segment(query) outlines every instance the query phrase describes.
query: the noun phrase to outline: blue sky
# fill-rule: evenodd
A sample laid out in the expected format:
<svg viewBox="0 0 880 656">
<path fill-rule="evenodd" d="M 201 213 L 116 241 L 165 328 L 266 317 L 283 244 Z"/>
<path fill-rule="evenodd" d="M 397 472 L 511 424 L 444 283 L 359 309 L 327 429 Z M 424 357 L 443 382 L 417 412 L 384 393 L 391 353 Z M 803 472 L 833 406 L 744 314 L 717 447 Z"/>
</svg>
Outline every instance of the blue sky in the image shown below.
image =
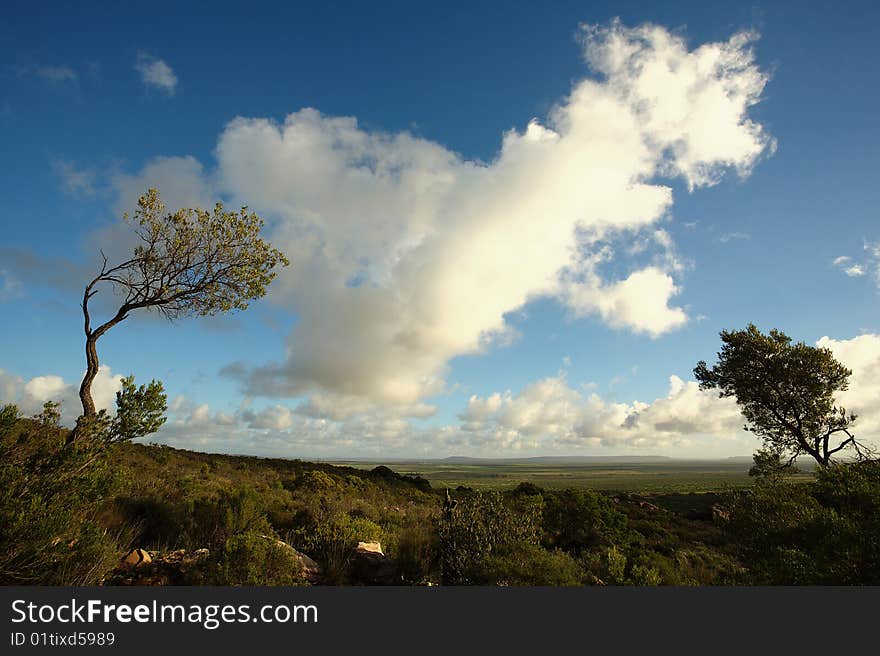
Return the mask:
<svg viewBox="0 0 880 656">
<path fill-rule="evenodd" d="M 96 393 L 111 401 L 117 375 L 163 379 L 171 406 L 168 424 L 154 440 L 199 449 L 317 457 L 375 455 L 526 455 L 548 453 L 741 455 L 755 448 L 733 407 L 693 388 L 691 369 L 719 349 L 718 331 L 752 322 L 810 343 L 824 341 L 855 373 L 845 402 L 862 412 L 862 437 L 880 435 L 876 367 L 880 367 L 880 230 L 877 213 L 880 134 L 876 128 L 878 10 L 870 3 L 669 3 L 445 3 L 438 8 L 402 3 L 212 5 L 212 12 L 170 4 L 131 5 L 12 2 L 0 19 L 0 127 L 4 238 L 0 251 L 0 394 L 29 410 L 47 398 L 62 398 L 67 420 L 77 413 L 74 389 L 84 369 L 78 298 L 100 246 L 123 255 L 127 243 L 119 218 L 148 186 L 158 186 L 169 205 L 247 204 L 267 219 L 267 235 L 294 260 L 264 300 L 236 317 L 168 323 L 135 316 L 98 343 L 105 370 Z"/>
</svg>

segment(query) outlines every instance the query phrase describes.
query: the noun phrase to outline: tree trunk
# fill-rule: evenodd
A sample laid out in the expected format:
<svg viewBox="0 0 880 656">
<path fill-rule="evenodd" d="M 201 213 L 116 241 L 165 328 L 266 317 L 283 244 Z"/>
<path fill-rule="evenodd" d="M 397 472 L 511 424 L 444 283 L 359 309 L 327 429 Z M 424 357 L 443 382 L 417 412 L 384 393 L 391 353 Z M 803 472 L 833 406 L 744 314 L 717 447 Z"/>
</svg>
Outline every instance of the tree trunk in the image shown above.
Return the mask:
<svg viewBox="0 0 880 656">
<path fill-rule="evenodd" d="M 80 387 L 79 394 L 83 409 L 83 415 L 87 417 L 92 417 L 97 414 L 96 407 L 91 394 L 91 386 L 99 370 L 99 362 L 96 347 L 97 338 L 93 335 L 88 335 L 86 341 L 86 348 L 87 370 Z"/>
<path fill-rule="evenodd" d="M 80 387 L 79 391 L 79 395 L 83 409 L 83 417 L 94 417 L 97 413 L 95 404 L 91 394 L 91 386 L 99 370 L 99 363 L 96 346 L 97 337 L 93 334 L 87 334 L 86 345 L 87 370 Z M 66 442 L 67 446 L 71 444 L 79 437 L 80 424 L 77 420 L 77 425 L 68 435 Z"/>
</svg>

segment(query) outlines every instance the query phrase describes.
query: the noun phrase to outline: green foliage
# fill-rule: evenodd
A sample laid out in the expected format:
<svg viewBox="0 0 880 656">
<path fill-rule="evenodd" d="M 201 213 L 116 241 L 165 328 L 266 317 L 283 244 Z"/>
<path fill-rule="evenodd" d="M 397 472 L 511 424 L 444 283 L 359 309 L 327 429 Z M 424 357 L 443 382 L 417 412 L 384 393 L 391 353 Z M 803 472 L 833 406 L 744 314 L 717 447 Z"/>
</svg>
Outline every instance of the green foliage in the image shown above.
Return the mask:
<svg viewBox="0 0 880 656">
<path fill-rule="evenodd" d="M 269 585 L 294 586 L 307 584 L 303 577 L 301 564 L 291 548 L 270 536 L 254 532 L 243 532 L 228 538 L 224 544 L 216 561 L 208 564 L 204 571 L 204 585 L 265 586 Z"/>
<path fill-rule="evenodd" d="M 543 525 L 542 542 L 549 548 L 560 548 L 577 556 L 587 551 L 610 545 L 625 545 L 629 540 L 629 535 L 626 516 L 618 510 L 606 496 L 589 490 L 565 490 L 560 492 L 544 494 Z"/>
<path fill-rule="evenodd" d="M 0 439 L 1 439 L 8 435 L 18 422 L 19 416 L 19 410 L 16 405 L 11 403 L 3 406 L 0 410 Z"/>
<path fill-rule="evenodd" d="M 56 428 L 59 426 L 61 415 L 59 402 L 46 401 L 41 412 L 35 415 L 34 418 L 43 428 Z"/>
<path fill-rule="evenodd" d="M 560 550 L 547 551 L 538 545 L 519 542 L 512 544 L 508 549 L 490 556 L 486 559 L 481 576 L 482 583 L 493 585 L 514 586 L 576 586 L 581 584 L 584 574 L 577 561 L 569 554 Z"/>
<path fill-rule="evenodd" d="M 121 379 L 121 389 L 116 394 L 116 415 L 111 418 L 104 409 L 94 414 L 84 414 L 78 417 L 75 432 L 78 440 L 89 439 L 109 444 L 133 440 L 156 432 L 166 421 L 165 412 L 167 408 L 163 385 L 160 381 L 152 380 L 149 385 L 135 386 L 134 375 Z"/>
<path fill-rule="evenodd" d="M 658 586 L 663 582 L 660 573 L 657 568 L 645 562 L 633 561 L 620 549 L 613 545 L 600 552 L 590 554 L 584 558 L 584 564 L 594 582 L 600 581 L 607 585 L 632 586 Z"/>
<path fill-rule="evenodd" d="M 319 518 L 314 525 L 304 530 L 297 531 L 288 536 L 288 541 L 296 544 L 324 567 L 324 579 L 329 583 L 344 583 L 349 576 L 353 551 L 359 541 L 383 541 L 385 532 L 378 524 L 361 517 L 353 517 L 345 513 L 335 512 Z"/>
<path fill-rule="evenodd" d="M 764 448 L 758 450 L 753 456 L 754 465 L 749 469 L 749 475 L 754 477 L 776 479 L 797 473 L 799 471 L 791 458 L 786 462 L 779 451 Z"/>
<path fill-rule="evenodd" d="M 776 479 L 760 480 L 750 491 L 737 495 L 732 506 L 727 532 L 741 551 L 749 570 L 749 579 L 755 583 L 775 585 L 879 584 L 880 579 L 880 464 L 876 460 L 851 464 L 834 464 L 817 472 L 817 481 L 813 486 Z"/>
<path fill-rule="evenodd" d="M 250 532 L 266 534 L 272 532 L 266 516 L 266 505 L 264 496 L 248 486 L 229 491 L 221 490 L 214 495 L 196 499 L 188 504 L 187 521 L 182 531 L 184 544 L 191 548 L 205 547 L 215 550 L 232 538 Z"/>
<path fill-rule="evenodd" d="M 167 408 L 163 385 L 160 381 L 152 380 L 147 386 L 143 385 L 136 387 L 134 383 L 134 375 L 121 379 L 121 390 L 116 393 L 117 414 L 113 420 L 110 429 L 110 436 L 112 442 L 126 441 L 146 436 L 157 431 L 166 420 L 164 414 Z"/>
<path fill-rule="evenodd" d="M 115 564 L 120 547 L 126 538 L 126 530 L 111 531 L 101 525 L 99 519 L 104 503 L 114 494 L 119 481 L 116 471 L 110 467 L 104 449 L 89 440 L 75 446 L 65 446 L 65 431 L 57 428 L 57 404 L 47 404 L 35 423 L 24 419 L 12 424 L 13 411 L 5 407 L 0 432 L 0 584 L 17 584 L 79 585 L 94 584 Z"/>
<path fill-rule="evenodd" d="M 821 465 L 828 465 L 832 455 L 844 449 L 853 448 L 861 455 L 864 449 L 849 430 L 857 417 L 834 404 L 834 394 L 847 389 L 851 372 L 834 358 L 830 349 L 809 346 L 801 342 L 793 344 L 791 338 L 776 329 L 765 335 L 751 323 L 745 330 L 721 331 L 722 349 L 718 354 L 718 362 L 710 368 L 702 360 L 693 371 L 702 389 L 717 389 L 721 397 L 735 397 L 747 423 L 744 428 L 760 436 L 769 452 L 794 456 L 807 453 Z"/>
<path fill-rule="evenodd" d="M 404 581 L 411 584 L 419 584 L 427 582 L 434 582 L 438 581 L 439 555 L 439 537 L 435 526 L 432 521 L 418 524 L 401 527 L 393 545 L 393 550 L 389 547 L 389 554 L 397 560 L 401 575 Z"/>
<path fill-rule="evenodd" d="M 537 544 L 541 513 L 540 497 L 526 497 L 515 505 L 496 492 L 478 493 L 462 498 L 453 506 L 448 507 L 439 520 L 439 533 L 442 579 L 444 584 L 463 585 L 485 583 L 488 559 L 507 554 L 520 544 Z"/>
<path fill-rule="evenodd" d="M 116 271 L 111 282 L 127 291 L 133 302 L 154 308 L 168 318 L 192 315 L 208 315 L 247 308 L 249 300 L 264 296 L 268 285 L 276 276 L 275 267 L 289 264 L 286 256 L 259 237 L 264 221 L 245 207 L 237 212 L 224 211 L 222 203 L 217 203 L 212 213 L 202 209 L 184 208 L 168 215 L 156 189 L 150 189 L 138 200 L 138 209 L 130 220 L 142 243 L 135 248 L 133 258 Z"/>
</svg>

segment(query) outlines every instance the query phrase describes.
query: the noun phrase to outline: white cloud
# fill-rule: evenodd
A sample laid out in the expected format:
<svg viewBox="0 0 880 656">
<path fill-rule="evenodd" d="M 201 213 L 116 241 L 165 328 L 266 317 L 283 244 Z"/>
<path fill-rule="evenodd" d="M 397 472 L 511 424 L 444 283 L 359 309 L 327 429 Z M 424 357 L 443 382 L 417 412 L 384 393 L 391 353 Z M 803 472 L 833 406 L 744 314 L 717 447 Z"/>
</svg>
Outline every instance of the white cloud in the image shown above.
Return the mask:
<svg viewBox="0 0 880 656">
<path fill-rule="evenodd" d="M 667 233 L 658 227 L 672 205 L 672 190 L 656 181 L 661 176 L 682 176 L 691 188 L 715 184 L 726 169 L 746 175 L 761 155 L 772 148 L 771 140 L 746 112 L 758 100 L 768 77 L 754 64 L 748 33 L 689 51 L 684 40 L 655 25 L 629 29 L 615 23 L 584 31 L 585 57 L 601 79 L 583 79 L 543 122 L 533 119 L 524 129 L 505 132 L 498 155 L 489 163 L 470 161 L 438 144 L 412 135 L 364 130 L 353 117 L 331 117 L 309 108 L 292 113 L 280 124 L 268 119 L 239 117 L 228 124 L 218 139 L 216 176 L 209 180 L 193 158 L 171 158 L 150 163 L 151 179 L 186 180 L 197 196 L 224 194 L 270 218 L 270 238 L 293 262 L 270 287 L 270 299 L 294 311 L 299 318 L 288 338 L 285 360 L 254 368 L 240 365 L 228 369 L 244 381 L 249 394 L 310 398 L 298 411 L 311 417 L 418 416 L 432 412 L 423 400 L 445 390 L 449 360 L 516 339 L 505 317 L 540 297 L 555 297 L 577 315 L 594 314 L 610 325 L 657 337 L 686 323 L 686 311 L 671 304 L 681 290 L 679 278 L 684 268 Z M 662 253 L 652 262 L 606 280 L 598 272 L 601 244 L 638 239 Z M 148 176 L 141 174 L 131 186 L 118 185 L 122 206 L 130 206 Z"/>
<path fill-rule="evenodd" d="M 855 411 L 860 417 L 853 427 L 858 438 L 865 440 L 871 440 L 877 443 L 880 438 L 880 334 L 864 334 L 848 340 L 836 340 L 826 336 L 817 341 L 816 346 L 830 349 L 835 357 L 853 372 L 849 380 L 849 389 L 837 395 L 836 400 L 849 411 Z"/>
<path fill-rule="evenodd" d="M 73 195 L 92 195 L 95 191 L 95 181 L 96 175 L 93 170 L 79 167 L 73 162 L 60 158 L 58 158 L 52 161 L 52 169 L 61 181 L 63 192 Z"/>
<path fill-rule="evenodd" d="M 692 446 L 699 440 L 704 448 L 717 448 L 718 442 L 737 441 L 737 446 L 749 444 L 748 437 L 741 431 L 742 417 L 733 399 L 719 399 L 715 393 L 700 391 L 697 382 L 686 382 L 676 376 L 670 376 L 668 395 L 650 402 L 611 403 L 594 393 L 585 393 L 570 387 L 562 375 L 532 383 L 515 395 L 509 392 L 482 398 L 473 395 L 461 417 L 463 430 L 474 436 L 468 442 L 473 446 L 491 445 L 540 451 L 561 452 L 571 448 L 606 447 L 617 451 L 634 449 L 661 452 L 676 446 Z"/>
<path fill-rule="evenodd" d="M 169 212 L 186 207 L 214 208 L 215 195 L 211 180 L 206 176 L 202 164 L 192 156 L 176 157 L 155 157 L 135 175 L 119 172 L 112 176 L 111 183 L 118 200 L 114 208 L 117 213 L 130 212 L 135 208 L 137 199 L 151 187 L 159 189 L 161 193 L 161 198 Z"/>
<path fill-rule="evenodd" d="M 135 64 L 135 69 L 141 74 L 141 79 L 145 86 L 156 88 L 170 96 L 174 95 L 178 82 L 178 78 L 170 66 L 163 60 L 144 53 L 140 53 Z"/>
<path fill-rule="evenodd" d="M 832 264 L 849 277 L 862 277 L 872 273 L 877 286 L 880 287 L 880 242 L 870 242 L 865 240 L 863 244 L 863 251 L 864 253 L 862 262 L 853 262 L 853 258 L 849 256 L 840 256 L 834 259 Z"/>
<path fill-rule="evenodd" d="M 722 243 L 727 243 L 732 241 L 736 241 L 747 240 L 751 238 L 750 234 L 742 232 L 728 232 L 720 235 L 718 240 Z"/>
<path fill-rule="evenodd" d="M 0 369 L 0 400 L 4 403 L 16 403 L 24 415 L 28 416 L 39 412 L 44 402 L 52 401 L 61 403 L 62 421 L 65 425 L 72 426 L 82 410 L 78 394 L 79 390 L 79 380 L 75 383 L 66 381 L 62 377 L 55 375 L 38 376 L 27 380 Z M 115 395 L 121 388 L 121 377 L 113 373 L 108 365 L 101 365 L 92 385 L 92 395 L 97 409 L 107 409 L 111 415 L 115 414 Z"/>
<path fill-rule="evenodd" d="M 505 317 L 539 296 L 557 296 L 577 314 L 595 313 L 609 324 L 656 336 L 685 324 L 686 312 L 669 304 L 680 289 L 670 262 L 641 268 L 617 280 L 604 281 L 588 267 L 599 239 L 654 230 L 673 202 L 670 188 L 651 182 L 659 175 L 682 175 L 692 187 L 714 184 L 727 167 L 746 174 L 771 140 L 745 113 L 758 99 L 767 78 L 753 63 L 748 34 L 689 51 L 681 39 L 656 26 L 628 29 L 616 24 L 589 31 L 584 41 L 588 59 L 603 79 L 580 81 L 543 123 L 533 119 L 524 130 L 505 133 L 498 156 L 487 165 L 467 160 L 437 144 L 405 133 L 387 134 L 362 130 L 354 118 L 325 116 L 310 108 L 292 114 L 280 125 L 266 119 L 238 118 L 226 127 L 217 146 L 220 187 L 276 220 L 273 240 L 294 261 L 270 290 L 274 300 L 295 310 L 300 318 L 289 338 L 285 362 L 255 369 L 247 379 L 251 393 L 298 395 L 330 392 L 390 405 L 411 405 L 444 389 L 448 360 L 512 337 Z"/>
<path fill-rule="evenodd" d="M 580 316 L 593 312 L 598 313 L 609 326 L 621 328 L 627 328 L 637 333 L 646 333 L 655 338 L 684 324 L 687 320 L 687 315 L 681 308 L 668 306 L 671 298 L 680 292 L 671 275 L 654 266 L 631 273 L 626 279 L 610 284 L 603 284 L 594 274 L 590 274 L 590 282 L 571 285 L 566 292 L 566 302 Z"/>
<path fill-rule="evenodd" d="M 266 408 L 256 413 L 246 413 L 246 417 L 249 427 L 260 429 L 270 429 L 278 431 L 290 428 L 293 424 L 293 420 L 294 416 L 290 409 L 280 405 L 274 405 Z"/>
</svg>

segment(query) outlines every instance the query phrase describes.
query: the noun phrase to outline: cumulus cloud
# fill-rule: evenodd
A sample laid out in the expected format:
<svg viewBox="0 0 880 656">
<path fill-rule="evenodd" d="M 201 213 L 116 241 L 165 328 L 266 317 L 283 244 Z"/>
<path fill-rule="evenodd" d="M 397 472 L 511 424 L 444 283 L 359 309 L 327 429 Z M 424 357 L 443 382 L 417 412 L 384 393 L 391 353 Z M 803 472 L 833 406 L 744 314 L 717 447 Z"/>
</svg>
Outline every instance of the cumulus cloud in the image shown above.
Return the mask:
<svg viewBox="0 0 880 656">
<path fill-rule="evenodd" d="M 632 273 L 623 280 L 606 284 L 591 269 L 585 279 L 563 288 L 566 302 L 578 316 L 597 312 L 607 324 L 613 327 L 630 329 L 637 333 L 646 333 L 655 338 L 684 324 L 688 320 L 685 311 L 678 307 L 670 307 L 670 301 L 680 290 L 671 274 L 657 267 L 651 266 Z"/>
<path fill-rule="evenodd" d="M 120 215 L 124 212 L 131 212 L 136 206 L 136 201 L 149 187 L 160 189 L 162 200 L 170 212 L 185 207 L 213 208 L 216 198 L 212 182 L 199 161 L 190 156 L 173 156 L 171 157 L 157 157 L 151 160 L 136 174 L 118 172 L 111 177 L 111 185 L 117 197 L 117 202 L 114 209 Z"/>
<path fill-rule="evenodd" d="M 655 25 L 630 29 L 618 24 L 584 31 L 585 57 L 598 77 L 579 81 L 543 122 L 535 119 L 523 130 L 504 133 L 498 155 L 488 164 L 468 160 L 438 144 L 406 133 L 384 133 L 362 129 L 353 117 L 328 117 L 311 108 L 295 112 L 279 124 L 268 119 L 239 117 L 224 128 L 217 146 L 219 188 L 274 219 L 272 239 L 295 263 L 272 285 L 271 298 L 298 313 L 282 362 L 238 371 L 249 393 L 294 396 L 317 394 L 343 399 L 355 397 L 386 406 L 411 407 L 444 389 L 450 358 L 480 351 L 513 338 L 505 316 L 539 297 L 556 297 L 578 315 L 595 314 L 610 325 L 658 336 L 686 323 L 686 311 L 671 304 L 680 291 L 679 270 L 668 262 L 653 263 L 611 279 L 602 279 L 593 265 L 597 246 L 618 234 L 635 238 L 655 231 L 672 206 L 672 189 L 655 181 L 662 176 L 681 176 L 691 188 L 714 184 L 728 168 L 745 175 L 772 143 L 762 128 L 747 117 L 748 108 L 758 101 L 767 77 L 753 62 L 750 33 L 690 50 L 682 39 Z"/>
<path fill-rule="evenodd" d="M 838 340 L 825 336 L 818 340 L 816 346 L 829 348 L 837 359 L 853 371 L 849 381 L 849 389 L 838 394 L 836 399 L 839 404 L 858 414 L 859 418 L 854 427 L 855 432 L 860 439 L 873 441 L 876 445 L 880 436 L 880 373 L 880 334 L 864 334 L 848 340 Z"/>
<path fill-rule="evenodd" d="M 746 176 L 762 154 L 772 150 L 772 140 L 747 112 L 759 99 L 768 77 L 754 64 L 751 33 L 690 49 L 682 38 L 652 24 L 630 29 L 617 22 L 583 31 L 584 54 L 595 75 L 577 82 L 546 118 L 503 133 L 497 155 L 488 163 L 469 160 L 441 145 L 406 132 L 388 133 L 361 128 L 355 118 L 327 116 L 310 107 L 290 114 L 280 123 L 269 119 L 238 117 L 227 125 L 217 140 L 217 168 L 208 176 L 194 158 L 157 159 L 137 176 L 118 176 L 119 208 L 129 208 L 149 180 L 162 183 L 163 197 L 180 196 L 180 203 L 210 206 L 217 195 L 248 206 L 270 219 L 269 237 L 293 262 L 270 287 L 270 299 L 297 314 L 297 321 L 287 338 L 283 360 L 259 365 L 238 362 L 224 370 L 242 381 L 247 394 L 307 399 L 300 409 L 303 415 L 338 419 L 380 413 L 398 417 L 428 415 L 434 410 L 423 401 L 446 390 L 450 359 L 508 343 L 517 336 L 505 318 L 540 297 L 555 298 L 577 316 L 594 315 L 611 326 L 657 337 L 684 325 L 689 316 L 675 301 L 682 289 L 683 269 L 668 233 L 660 228 L 672 205 L 672 189 L 657 181 L 665 177 L 682 177 L 691 189 L 715 184 L 727 169 Z M 607 244 L 632 242 L 617 252 L 631 255 L 657 252 L 653 260 L 605 275 Z"/>
<path fill-rule="evenodd" d="M 156 88 L 170 96 L 174 95 L 178 82 L 177 76 L 169 65 L 163 60 L 144 53 L 140 53 L 135 64 L 135 69 L 140 73 L 142 81 L 147 88 Z"/>
<path fill-rule="evenodd" d="M 253 410 L 247 401 L 234 412 L 224 412 L 179 396 L 169 404 L 169 422 L 148 440 L 185 448 L 272 456 L 337 457 L 406 455 L 445 456 L 450 454 L 493 455 L 506 451 L 527 454 L 621 452 L 675 453 L 678 448 L 690 455 L 739 455 L 755 450 L 756 438 L 742 431 L 743 419 L 733 398 L 719 398 L 715 392 L 700 390 L 697 382 L 670 375 L 666 394 L 650 401 L 612 402 L 594 392 L 594 386 L 572 386 L 565 371 L 532 383 L 515 393 L 510 391 L 470 397 L 455 424 L 429 428 L 417 427 L 412 421 L 365 405 L 338 413 L 335 419 L 328 419 L 322 409 L 276 404 Z M 837 402 L 860 415 L 855 428 L 859 439 L 877 445 L 880 435 L 880 334 L 865 334 L 849 339 L 820 338 L 815 345 L 831 349 L 835 356 L 853 371 L 848 390 L 838 395 Z M 68 424 L 79 413 L 76 386 L 55 375 L 38 376 L 28 380 L 0 370 L 0 399 L 18 403 L 27 415 L 37 412 L 45 400 L 62 400 Z M 110 408 L 120 379 L 103 366 L 93 388 L 98 406 Z"/>
<path fill-rule="evenodd" d="M 661 449 L 692 444 L 696 438 L 707 438 L 711 440 L 742 439 L 742 418 L 733 399 L 720 399 L 713 393 L 700 391 L 697 382 L 686 382 L 676 376 L 670 376 L 668 394 L 651 402 L 611 403 L 596 394 L 571 388 L 563 375 L 541 380 L 531 384 L 515 395 L 509 391 L 484 398 L 472 396 L 461 416 L 463 430 L 472 434 L 471 443 L 560 452 L 573 447 L 610 447 L 628 449 Z"/>
<path fill-rule="evenodd" d="M 4 403 L 16 403 L 23 415 L 32 415 L 38 412 L 46 401 L 60 402 L 63 424 L 72 426 L 82 410 L 78 394 L 80 381 L 75 382 L 65 381 L 62 377 L 53 374 L 34 377 L 28 380 L 0 369 L 0 400 Z M 92 393 L 97 409 L 107 409 L 111 415 L 115 413 L 115 395 L 121 388 L 121 376 L 113 374 L 109 365 L 101 365 L 92 386 Z"/>
</svg>

